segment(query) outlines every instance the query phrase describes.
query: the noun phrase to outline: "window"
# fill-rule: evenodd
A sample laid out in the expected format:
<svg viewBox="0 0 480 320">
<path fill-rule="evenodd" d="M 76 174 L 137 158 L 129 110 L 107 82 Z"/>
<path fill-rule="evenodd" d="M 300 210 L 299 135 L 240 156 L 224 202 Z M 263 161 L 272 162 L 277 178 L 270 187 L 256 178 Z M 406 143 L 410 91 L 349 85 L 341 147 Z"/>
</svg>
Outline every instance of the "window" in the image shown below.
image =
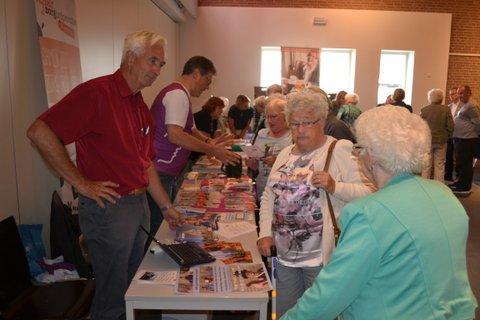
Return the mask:
<svg viewBox="0 0 480 320">
<path fill-rule="evenodd" d="M 261 87 L 267 87 L 273 84 L 281 84 L 281 47 L 261 47 L 261 78 L 260 83 Z"/>
<path fill-rule="evenodd" d="M 322 47 L 320 55 L 320 88 L 321 88 L 328 93 L 336 93 L 341 90 L 344 90 L 348 92 L 354 92 L 355 65 L 356 55 L 356 49 L 350 49 L 323 48 Z"/>
<path fill-rule="evenodd" d="M 390 96 L 396 88 L 401 88 L 405 90 L 405 103 L 411 104 L 414 60 L 414 51 L 404 51 L 382 50 L 380 60 L 380 69 L 378 86 L 377 101 L 379 103 L 384 103 L 389 94 Z"/>
</svg>

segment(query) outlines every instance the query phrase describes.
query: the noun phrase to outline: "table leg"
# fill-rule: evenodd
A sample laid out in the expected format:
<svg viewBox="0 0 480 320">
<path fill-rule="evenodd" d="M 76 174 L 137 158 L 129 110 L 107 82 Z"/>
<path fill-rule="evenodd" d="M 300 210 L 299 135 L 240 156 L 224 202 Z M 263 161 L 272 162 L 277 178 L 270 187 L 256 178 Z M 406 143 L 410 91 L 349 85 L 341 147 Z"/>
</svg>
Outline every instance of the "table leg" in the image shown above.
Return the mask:
<svg viewBox="0 0 480 320">
<path fill-rule="evenodd" d="M 134 320 L 134 311 L 133 304 L 130 302 L 126 302 L 126 320 Z"/>
<path fill-rule="evenodd" d="M 267 320 L 267 314 L 268 304 L 266 303 L 267 304 L 263 304 L 260 309 L 259 316 L 259 320 Z"/>
</svg>

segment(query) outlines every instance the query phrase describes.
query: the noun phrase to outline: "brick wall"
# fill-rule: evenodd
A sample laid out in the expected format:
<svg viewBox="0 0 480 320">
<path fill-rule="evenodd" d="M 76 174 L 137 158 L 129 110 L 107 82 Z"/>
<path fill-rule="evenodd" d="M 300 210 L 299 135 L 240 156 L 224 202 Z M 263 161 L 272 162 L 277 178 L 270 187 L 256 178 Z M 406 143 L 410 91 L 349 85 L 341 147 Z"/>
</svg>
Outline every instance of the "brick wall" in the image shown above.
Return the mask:
<svg viewBox="0 0 480 320">
<path fill-rule="evenodd" d="M 319 8 L 340 9 L 373 10 L 406 11 L 452 13 L 452 25 L 450 47 L 450 53 L 480 54 L 480 0 L 459 0 L 455 1 L 447 0 L 336 0 L 328 1 L 298 0 L 199 0 L 199 6 L 231 6 L 254 7 L 286 7 Z M 475 57 L 465 56 L 450 56 L 447 83 L 447 88 L 457 85 L 469 84 L 472 88 L 474 98 L 480 101 L 480 56 Z"/>
</svg>

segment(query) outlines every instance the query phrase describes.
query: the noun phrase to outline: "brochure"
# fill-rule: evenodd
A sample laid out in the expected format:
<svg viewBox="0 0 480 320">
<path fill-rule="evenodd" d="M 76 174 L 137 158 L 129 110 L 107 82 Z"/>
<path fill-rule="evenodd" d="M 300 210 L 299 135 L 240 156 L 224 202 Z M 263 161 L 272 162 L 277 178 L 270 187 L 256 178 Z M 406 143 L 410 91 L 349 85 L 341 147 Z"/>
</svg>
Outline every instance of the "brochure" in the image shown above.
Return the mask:
<svg viewBox="0 0 480 320">
<path fill-rule="evenodd" d="M 250 251 L 244 251 L 242 244 L 238 242 L 234 242 L 216 241 L 217 242 L 205 243 L 202 246 L 203 248 L 217 259 L 222 261 L 224 264 L 243 263 L 253 263 L 252 255 Z"/>
<path fill-rule="evenodd" d="M 264 292 L 272 290 L 272 286 L 263 263 L 257 264 L 239 264 L 228 266 L 200 266 L 189 268 L 182 268 L 177 279 L 177 284 L 175 288 L 175 293 L 180 294 L 226 293 L 235 292 Z"/>
</svg>

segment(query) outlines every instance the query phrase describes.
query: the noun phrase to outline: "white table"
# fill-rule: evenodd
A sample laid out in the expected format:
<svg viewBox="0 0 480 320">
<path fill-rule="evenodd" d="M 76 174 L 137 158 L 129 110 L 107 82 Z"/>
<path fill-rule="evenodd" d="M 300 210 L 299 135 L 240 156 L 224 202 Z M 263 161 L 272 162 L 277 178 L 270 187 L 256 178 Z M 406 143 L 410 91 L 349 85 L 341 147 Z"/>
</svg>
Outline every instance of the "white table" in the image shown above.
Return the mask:
<svg viewBox="0 0 480 320">
<path fill-rule="evenodd" d="M 268 293 L 264 292 L 258 293 L 253 292 L 245 293 L 180 295 L 175 295 L 173 286 L 171 286 L 139 283 L 133 280 L 125 295 L 127 320 L 134 320 L 134 309 L 186 310 L 255 310 L 259 311 L 259 320 L 267 320 Z M 142 269 L 155 271 L 178 270 L 178 266 L 167 254 L 163 252 L 155 254 L 148 252 L 144 258 L 139 269 Z M 250 233 L 231 239 L 219 239 L 234 242 L 241 242 L 245 251 L 252 251 L 253 263 L 261 263 L 261 258 L 256 248 L 256 244 L 257 236 L 255 230 Z M 174 237 L 175 233 L 169 230 L 167 224 L 163 222 L 157 234 L 157 238 L 161 242 L 170 243 Z M 215 264 L 222 264 L 222 262 L 216 261 Z"/>
</svg>

